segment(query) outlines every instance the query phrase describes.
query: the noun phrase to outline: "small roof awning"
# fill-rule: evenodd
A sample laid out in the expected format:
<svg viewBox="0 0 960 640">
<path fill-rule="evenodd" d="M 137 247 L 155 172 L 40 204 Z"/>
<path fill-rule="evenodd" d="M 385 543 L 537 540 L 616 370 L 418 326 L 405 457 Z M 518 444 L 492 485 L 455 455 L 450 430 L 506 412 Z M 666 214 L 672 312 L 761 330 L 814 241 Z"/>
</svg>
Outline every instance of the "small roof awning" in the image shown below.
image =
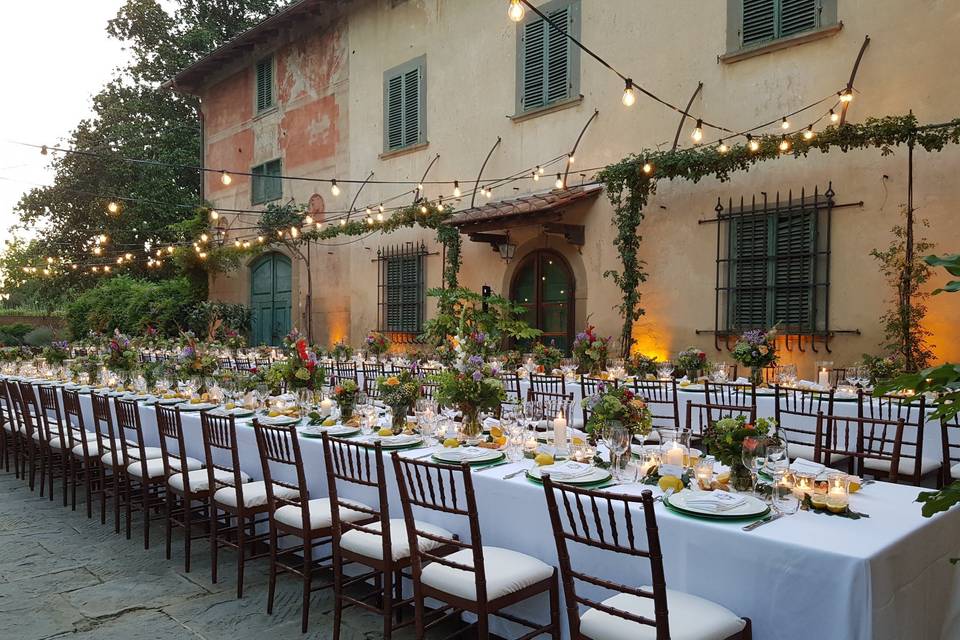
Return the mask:
<svg viewBox="0 0 960 640">
<path fill-rule="evenodd" d="M 458 228 L 460 233 L 473 235 L 485 232 L 561 222 L 564 208 L 570 205 L 591 198 L 595 198 L 601 191 L 600 184 L 581 187 L 572 187 L 495 202 L 488 203 L 452 214 L 447 220 L 447 224 Z"/>
</svg>

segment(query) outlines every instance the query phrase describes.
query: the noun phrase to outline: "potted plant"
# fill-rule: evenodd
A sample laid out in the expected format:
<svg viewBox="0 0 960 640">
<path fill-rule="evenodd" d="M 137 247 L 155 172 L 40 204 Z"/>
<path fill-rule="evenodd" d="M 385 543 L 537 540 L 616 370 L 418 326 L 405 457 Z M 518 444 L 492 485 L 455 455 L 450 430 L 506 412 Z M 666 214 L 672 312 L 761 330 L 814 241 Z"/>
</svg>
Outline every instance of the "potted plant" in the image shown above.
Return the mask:
<svg viewBox="0 0 960 640">
<path fill-rule="evenodd" d="M 599 337 L 593 325 L 587 325 L 584 331 L 577 334 L 572 347 L 573 355 L 578 364 L 578 373 L 593 375 L 599 374 L 606 364 L 608 358 L 610 337 Z"/>
<path fill-rule="evenodd" d="M 393 415 L 392 428 L 395 434 L 401 433 L 405 426 L 407 416 L 420 395 L 420 381 L 408 369 L 397 374 L 379 378 L 377 383 L 381 401 L 392 409 Z"/>
<path fill-rule="evenodd" d="M 707 361 L 706 353 L 695 347 L 689 347 L 679 353 L 676 362 L 677 369 L 685 374 L 690 381 L 695 381 L 701 374 L 706 365 Z"/>
<path fill-rule="evenodd" d="M 750 368 L 750 381 L 757 386 L 763 383 L 763 368 L 777 363 L 776 340 L 776 328 L 767 331 L 757 329 L 745 332 L 735 346 L 732 352 L 733 358 L 739 363 Z"/>
<path fill-rule="evenodd" d="M 503 384 L 496 376 L 495 368 L 485 363 L 481 355 L 472 355 L 460 361 L 454 368 L 448 369 L 436 375 L 437 384 L 436 397 L 440 404 L 450 407 L 458 407 L 462 415 L 461 429 L 468 445 L 476 444 L 482 437 L 482 428 L 479 418 L 480 412 L 492 412 L 499 408 L 506 396 Z"/>
<path fill-rule="evenodd" d="M 730 486 L 737 490 L 742 491 L 750 489 L 752 485 L 752 477 L 750 471 L 743 465 L 742 456 L 744 447 L 757 446 L 775 424 L 773 420 L 762 418 L 751 424 L 746 421 L 746 416 L 740 416 L 723 418 L 715 422 L 704 431 L 703 442 L 706 450 L 720 462 L 730 468 Z"/>
</svg>

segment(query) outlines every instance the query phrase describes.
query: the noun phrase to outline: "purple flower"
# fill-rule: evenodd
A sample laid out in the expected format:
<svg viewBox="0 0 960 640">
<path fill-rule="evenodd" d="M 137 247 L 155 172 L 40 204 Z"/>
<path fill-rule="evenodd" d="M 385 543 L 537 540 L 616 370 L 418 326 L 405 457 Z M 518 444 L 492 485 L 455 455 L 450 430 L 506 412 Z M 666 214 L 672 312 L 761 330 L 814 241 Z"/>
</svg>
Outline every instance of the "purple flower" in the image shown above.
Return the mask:
<svg viewBox="0 0 960 640">
<path fill-rule="evenodd" d="M 472 379 L 476 382 L 480 382 L 483 378 L 483 374 L 480 370 L 476 370 L 472 375 Z"/>
<path fill-rule="evenodd" d="M 473 355 L 468 359 L 468 363 L 474 366 L 481 366 L 483 363 L 483 358 L 478 355 Z"/>
<path fill-rule="evenodd" d="M 194 357 L 195 353 L 194 347 L 187 346 L 182 349 L 181 354 L 182 358 L 186 359 Z"/>
</svg>

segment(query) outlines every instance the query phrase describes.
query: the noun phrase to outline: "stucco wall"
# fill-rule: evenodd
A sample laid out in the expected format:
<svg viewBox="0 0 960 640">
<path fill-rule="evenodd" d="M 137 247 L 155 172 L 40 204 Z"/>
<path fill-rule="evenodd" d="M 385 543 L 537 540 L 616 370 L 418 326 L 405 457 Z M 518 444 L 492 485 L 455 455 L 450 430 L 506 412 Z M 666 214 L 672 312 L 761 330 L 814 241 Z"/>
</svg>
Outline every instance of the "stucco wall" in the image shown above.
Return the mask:
<svg viewBox="0 0 960 640">
<path fill-rule="evenodd" d="M 677 114 L 641 97 L 631 110 L 620 105 L 621 81 L 584 56 L 579 67 L 582 102 L 565 110 L 514 122 L 516 27 L 505 18 L 505 3 L 464 0 L 409 0 L 392 9 L 390 0 L 361 2 L 343 25 L 281 50 L 296 64 L 328 69 L 315 77 L 325 88 L 306 98 L 309 110 L 329 123 L 293 115 L 298 102 L 285 109 L 286 117 L 254 121 L 255 149 L 283 149 L 286 173 L 362 177 L 373 170 L 379 180 L 418 180 L 432 157 L 440 155 L 429 179 L 473 178 L 498 135 L 504 139 L 485 170 L 486 177 L 506 176 L 566 153 L 595 107 L 601 112 L 582 140 L 570 182 L 579 182 L 578 170 L 601 166 L 642 148 L 670 145 L 678 122 Z M 834 36 L 730 64 L 716 60 L 726 50 L 725 1 L 655 0 L 638 5 L 634 0 L 582 0 L 582 39 L 618 67 L 632 73 L 641 83 L 675 102 L 684 102 L 700 80 L 705 85 L 692 110 L 736 130 L 780 116 L 842 87 L 865 34 L 873 38 L 857 77 L 858 96 L 850 108 L 850 120 L 913 111 L 922 122 L 940 122 L 959 115 L 960 86 L 943 80 L 960 47 L 953 35 L 960 24 L 960 5 L 946 0 L 839 0 L 843 29 Z M 886 246 L 906 195 L 906 149 L 884 158 L 875 150 L 780 159 L 733 176 L 731 182 L 661 183 L 642 224 L 641 256 L 650 275 L 642 290 L 646 313 L 635 334 L 643 350 L 666 357 L 691 344 L 713 351 L 713 336 L 696 334 L 696 329 L 713 329 L 716 228 L 696 222 L 711 216 L 717 199 L 833 185 L 839 202 L 864 201 L 864 207 L 838 210 L 833 217 L 830 327 L 860 330 L 861 335 L 835 337 L 831 357 L 838 365 L 879 349 L 881 316 L 888 293 L 869 250 Z M 407 230 L 385 237 L 375 235 L 344 246 L 321 247 L 315 265 L 314 331 L 318 342 L 348 334 L 355 343 L 376 323 L 375 250 L 381 245 L 425 238 L 431 248 L 440 251 L 431 232 Z M 588 317 L 604 334 L 618 334 L 618 290 L 602 273 L 620 266 L 613 244 L 612 210 L 603 194 L 591 204 L 572 208 L 567 221 L 586 224 L 586 245 L 579 251 L 535 228 L 511 233 L 522 254 L 545 243 L 570 255 L 578 273 L 577 326 Z M 381 159 L 383 71 L 421 55 L 427 58 L 427 146 L 407 154 Z M 915 182 L 917 215 L 931 221 L 926 233 L 943 253 L 960 251 L 960 227 L 957 220 L 959 150 L 951 148 L 941 153 L 917 153 Z M 931 299 L 928 320 L 938 358 L 960 359 L 959 299 L 942 296 Z M 485 244 L 465 242 L 461 278 L 463 285 L 505 287 L 512 270 Z M 368 185 L 358 204 L 407 201 L 406 186 Z M 556 163 L 541 182 L 521 181 L 494 194 L 496 199 L 549 188 L 562 164 Z M 215 281 L 213 295 L 243 301 L 249 295 L 243 274 Z M 230 190 L 211 190 L 215 203 L 250 200 L 243 180 Z M 306 204 L 312 190 L 302 184 L 284 185 L 284 194 Z M 440 255 L 428 257 L 427 286 L 440 285 Z M 355 194 L 351 186 L 334 203 L 323 189 L 327 211 L 345 208 Z M 808 373 L 816 354 L 785 353 Z M 326 127 L 319 143 L 307 135 L 290 136 L 291 128 L 309 132 L 313 126 Z M 451 188 L 428 185 L 427 197 L 449 196 Z M 210 133 L 209 161 L 221 139 Z M 250 89 L 252 83 L 241 71 L 234 81 Z M 689 145 L 689 121 L 680 142 Z"/>
</svg>

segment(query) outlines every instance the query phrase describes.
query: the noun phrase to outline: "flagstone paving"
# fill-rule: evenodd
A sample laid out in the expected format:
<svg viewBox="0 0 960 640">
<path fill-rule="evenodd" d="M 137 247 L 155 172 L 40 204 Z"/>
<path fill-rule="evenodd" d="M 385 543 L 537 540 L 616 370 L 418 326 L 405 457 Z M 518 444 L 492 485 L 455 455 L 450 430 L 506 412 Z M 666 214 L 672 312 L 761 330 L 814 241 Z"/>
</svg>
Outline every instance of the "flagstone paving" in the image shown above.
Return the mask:
<svg viewBox="0 0 960 640">
<path fill-rule="evenodd" d="M 151 549 L 143 550 L 140 520 L 136 520 L 131 540 L 114 534 L 111 520 L 101 526 L 96 508 L 93 520 L 88 520 L 80 503 L 76 512 L 62 506 L 59 485 L 53 502 L 32 492 L 11 473 L 0 472 L 0 638 L 23 640 L 69 639 L 78 640 L 265 640 L 299 639 L 314 640 L 332 638 L 332 591 L 324 590 L 313 594 L 308 634 L 300 634 L 301 589 L 299 580 L 280 575 L 274 614 L 266 615 L 267 565 L 265 560 L 246 565 L 244 599 L 235 599 L 235 555 L 229 551 L 220 552 L 219 583 L 210 583 L 208 547 L 203 540 L 194 542 L 192 571 L 183 573 L 182 538 L 177 533 L 170 562 L 165 559 L 162 521 L 153 523 Z M 347 640 L 382 638 L 380 617 L 354 608 L 345 612 L 341 638 Z M 438 637 L 457 634 L 458 625 L 436 631 Z M 414 637 L 408 628 L 393 637 L 407 639 Z"/>
</svg>

